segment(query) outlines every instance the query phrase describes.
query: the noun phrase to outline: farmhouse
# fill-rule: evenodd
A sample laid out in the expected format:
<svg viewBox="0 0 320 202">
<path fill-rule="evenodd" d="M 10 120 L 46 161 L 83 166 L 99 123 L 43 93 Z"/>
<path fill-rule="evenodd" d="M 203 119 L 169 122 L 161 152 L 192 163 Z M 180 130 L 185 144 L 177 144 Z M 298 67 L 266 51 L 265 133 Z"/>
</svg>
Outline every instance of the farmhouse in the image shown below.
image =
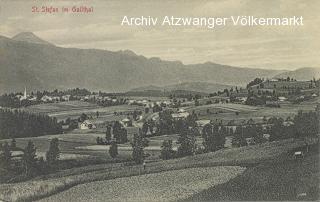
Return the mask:
<svg viewBox="0 0 320 202">
<path fill-rule="evenodd" d="M 173 119 L 177 120 L 186 119 L 189 115 L 189 113 L 187 112 L 177 112 L 179 113 L 175 113 L 171 114 Z"/>
<path fill-rule="evenodd" d="M 129 118 L 125 118 L 119 122 L 121 123 L 121 124 L 126 127 L 131 127 L 132 126 L 132 122 Z"/>
<path fill-rule="evenodd" d="M 53 101 L 52 97 L 45 95 L 41 98 L 41 101 L 46 102 L 52 102 Z"/>
<path fill-rule="evenodd" d="M 93 129 L 97 127 L 90 121 L 88 120 L 83 121 L 85 122 L 80 123 L 79 128 L 82 129 Z"/>
<path fill-rule="evenodd" d="M 281 102 L 283 102 L 287 100 L 287 98 L 282 96 L 278 97 L 278 100 Z"/>
<path fill-rule="evenodd" d="M 71 96 L 72 95 L 63 95 L 62 98 L 62 100 L 67 101 L 69 101 Z"/>
</svg>

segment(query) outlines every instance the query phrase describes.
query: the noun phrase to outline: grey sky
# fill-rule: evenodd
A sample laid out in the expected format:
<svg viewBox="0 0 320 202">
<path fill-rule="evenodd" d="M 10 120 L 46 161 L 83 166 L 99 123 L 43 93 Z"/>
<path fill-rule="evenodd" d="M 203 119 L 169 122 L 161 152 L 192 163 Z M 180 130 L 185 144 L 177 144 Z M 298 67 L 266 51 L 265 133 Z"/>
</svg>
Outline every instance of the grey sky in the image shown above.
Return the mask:
<svg viewBox="0 0 320 202">
<path fill-rule="evenodd" d="M 88 0 L 0 0 L 0 35 L 11 37 L 16 34 L 23 31 L 31 31 L 40 37 L 59 46 L 68 47 L 107 49 L 115 51 L 129 49 L 139 54 L 149 57 L 158 57 L 169 60 L 181 60 L 184 64 L 210 62 L 247 67 L 282 69 L 295 69 L 301 67 L 320 67 L 320 26 L 320 0 L 234 0 L 200 1 L 185 0 L 169 1 L 160 0 L 154 1 Z M 269 17 L 304 16 L 304 26 L 296 27 L 241 27 L 229 26 L 212 29 L 196 27 L 135 27 L 121 26 L 121 21 L 124 15 L 131 17 L 147 16 L 158 17 L 173 15 L 179 17 L 225 17 L 241 15 L 251 15 L 259 17 Z M 55 14 L 31 14 L 31 6 L 51 6 L 57 7 L 78 5 L 94 6 L 94 13 L 88 14 L 65 14 L 61 13 Z"/>
</svg>

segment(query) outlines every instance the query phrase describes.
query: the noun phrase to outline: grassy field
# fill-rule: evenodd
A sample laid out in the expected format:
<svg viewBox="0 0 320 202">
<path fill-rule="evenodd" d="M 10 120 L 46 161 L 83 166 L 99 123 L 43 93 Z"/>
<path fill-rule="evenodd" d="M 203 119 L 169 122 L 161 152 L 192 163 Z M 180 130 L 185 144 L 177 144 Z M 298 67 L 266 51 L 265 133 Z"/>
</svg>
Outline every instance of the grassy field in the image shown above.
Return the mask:
<svg viewBox="0 0 320 202">
<path fill-rule="evenodd" d="M 241 175 L 224 184 L 214 187 L 195 195 L 184 201 L 233 201 L 237 200 L 248 201 L 257 201 L 261 200 L 268 201 L 302 201 L 309 200 L 318 201 L 320 190 L 319 185 L 320 181 L 319 164 L 319 150 L 310 154 L 304 159 L 297 161 L 289 158 L 282 162 L 275 162 L 265 163 L 258 166 L 249 168 Z"/>
<path fill-rule="evenodd" d="M 217 120 L 215 119 L 222 120 L 225 124 L 232 120 L 236 123 L 241 123 L 242 121 L 246 121 L 251 118 L 258 122 L 262 121 L 264 116 L 268 118 L 273 117 L 281 117 L 285 119 L 289 116 L 293 117 L 299 110 L 306 111 L 313 111 L 316 106 L 316 102 L 308 102 L 300 104 L 282 104 L 280 108 L 262 107 L 256 107 L 238 104 L 213 104 L 187 108 L 188 111 L 191 112 L 194 110 L 198 115 L 198 119 Z M 209 113 L 206 111 L 209 110 Z"/>
<path fill-rule="evenodd" d="M 81 101 L 71 101 L 67 102 L 64 102 L 50 103 L 34 105 L 29 106 L 23 109 L 25 110 L 36 113 L 50 113 L 64 111 L 76 110 L 87 109 L 98 108 L 99 106 L 95 104 L 90 103 Z"/>
<path fill-rule="evenodd" d="M 43 113 L 47 114 L 52 117 L 56 117 L 59 120 L 64 120 L 68 118 L 75 119 L 79 118 L 79 117 L 83 112 L 89 116 L 96 118 L 96 112 L 99 111 L 99 118 L 93 120 L 98 122 L 105 121 L 120 120 L 126 117 L 126 115 L 114 115 L 114 112 L 121 112 L 126 113 L 131 112 L 135 110 L 143 110 L 143 107 L 137 106 L 126 105 L 122 105 L 106 107 L 102 107 L 95 104 L 90 103 L 81 101 L 71 101 L 67 102 L 51 103 L 34 105 L 24 108 L 23 110 L 36 113 Z"/>
<path fill-rule="evenodd" d="M 54 173 L 49 176 L 44 176 L 40 178 L 24 182 L 12 184 L 3 184 L 0 188 L 0 198 L 8 201 L 37 199 L 57 193 L 77 185 L 96 181 L 112 179 L 116 178 L 133 176 L 142 174 L 155 173 L 166 171 L 200 167 L 225 166 L 242 166 L 255 165 L 262 162 L 266 162 L 275 159 L 281 163 L 280 155 L 288 155 L 287 152 L 304 144 L 302 141 L 294 140 L 291 139 L 278 142 L 267 143 L 260 145 L 256 145 L 238 148 L 226 149 L 215 152 L 164 161 L 148 162 L 145 172 L 141 165 L 119 166 L 108 168 L 102 165 L 94 165 L 81 168 L 81 172 L 79 172 L 77 167 L 73 173 L 73 169 Z"/>
<path fill-rule="evenodd" d="M 178 170 L 152 174 L 120 178 L 116 179 L 90 183 L 76 186 L 68 190 L 39 201 L 119 201 L 174 201 L 187 198 L 194 194 L 219 184 L 225 183 L 239 174 L 243 172 L 245 168 L 234 166 L 229 167 L 194 168 L 189 169 Z"/>
</svg>

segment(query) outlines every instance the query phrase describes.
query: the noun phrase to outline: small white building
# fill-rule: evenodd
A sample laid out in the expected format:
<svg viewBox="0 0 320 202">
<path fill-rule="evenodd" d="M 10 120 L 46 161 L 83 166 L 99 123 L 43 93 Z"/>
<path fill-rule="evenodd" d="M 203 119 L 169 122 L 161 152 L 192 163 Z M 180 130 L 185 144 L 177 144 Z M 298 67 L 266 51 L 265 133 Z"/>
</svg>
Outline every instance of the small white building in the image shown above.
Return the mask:
<svg viewBox="0 0 320 202">
<path fill-rule="evenodd" d="M 283 102 L 287 100 L 287 98 L 285 97 L 280 96 L 282 97 L 278 97 L 278 100 L 281 102 Z"/>
<path fill-rule="evenodd" d="M 125 119 L 121 120 L 121 124 L 126 127 L 130 127 L 132 125 L 132 121 L 128 118 L 123 118 Z"/>
<path fill-rule="evenodd" d="M 189 113 L 187 112 L 183 112 L 181 113 L 175 113 L 171 114 L 173 118 L 174 119 L 178 120 L 179 119 L 186 119 L 189 115 Z"/>
<path fill-rule="evenodd" d="M 49 102 L 53 101 L 52 97 L 45 95 L 41 98 L 41 101 L 45 102 Z"/>
<path fill-rule="evenodd" d="M 96 127 L 90 120 L 86 120 L 80 124 L 79 127 L 81 129 L 95 129 Z"/>
<path fill-rule="evenodd" d="M 67 101 L 69 101 L 71 96 L 72 95 L 63 95 L 62 98 L 62 100 Z"/>
</svg>

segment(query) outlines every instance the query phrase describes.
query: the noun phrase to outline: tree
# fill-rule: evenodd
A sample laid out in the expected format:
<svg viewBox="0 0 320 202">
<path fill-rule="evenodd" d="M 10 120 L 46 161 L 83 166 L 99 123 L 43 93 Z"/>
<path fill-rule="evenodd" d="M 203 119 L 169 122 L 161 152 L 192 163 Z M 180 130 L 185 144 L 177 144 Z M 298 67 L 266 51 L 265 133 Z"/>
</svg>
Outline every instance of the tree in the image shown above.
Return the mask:
<svg viewBox="0 0 320 202">
<path fill-rule="evenodd" d="M 25 174 L 30 175 L 33 173 L 36 166 L 36 160 L 37 162 L 36 155 L 36 149 L 32 141 L 30 140 L 24 150 L 24 153 L 22 159 L 25 171 Z"/>
<path fill-rule="evenodd" d="M 237 126 L 234 134 L 234 138 L 232 140 L 232 145 L 234 146 L 241 147 L 243 146 L 247 146 L 247 142 L 243 134 L 243 126 Z"/>
<path fill-rule="evenodd" d="M 320 118 L 319 113 L 315 112 L 312 112 L 304 113 L 301 111 L 299 111 L 297 115 L 294 118 L 294 124 L 296 131 L 297 135 L 300 137 L 312 136 L 317 134 L 318 132 L 319 134 L 320 126 L 319 128 Z"/>
<path fill-rule="evenodd" d="M 46 153 L 46 159 L 48 163 L 50 166 L 55 165 L 60 157 L 59 141 L 58 138 L 53 138 L 50 143 L 50 145 L 49 149 Z"/>
<path fill-rule="evenodd" d="M 168 110 L 164 110 L 166 111 L 159 112 L 159 124 L 158 126 L 160 135 L 165 135 L 172 134 L 173 130 L 173 120 L 172 116 Z"/>
<path fill-rule="evenodd" d="M 223 148 L 224 146 L 225 140 L 225 136 L 227 133 L 227 131 L 225 127 L 221 126 L 220 129 L 220 131 L 218 125 L 213 126 L 211 123 L 204 126 L 202 135 L 203 139 L 203 145 L 205 149 L 206 152 L 211 152 L 216 151 Z"/>
<path fill-rule="evenodd" d="M 5 142 L 1 149 L 2 149 L 2 153 L 0 155 L 0 163 L 1 167 L 0 168 L 9 169 L 10 169 L 11 162 L 12 156 L 10 149 L 9 143 Z"/>
<path fill-rule="evenodd" d="M 166 159 L 170 159 L 174 157 L 175 151 L 173 149 L 172 144 L 172 140 L 164 140 L 161 147 L 161 153 L 160 158 L 166 160 Z"/>
<path fill-rule="evenodd" d="M 255 132 L 253 136 L 254 140 L 255 143 L 258 144 L 263 143 L 264 141 L 263 134 L 263 130 L 261 125 L 257 125 L 259 126 L 255 126 L 254 125 L 255 129 L 254 128 Z"/>
<path fill-rule="evenodd" d="M 134 137 L 132 143 L 131 141 L 132 149 L 133 149 L 132 156 L 135 162 L 139 164 L 141 164 L 143 162 L 144 158 L 144 148 L 148 146 L 148 140 L 145 138 L 143 138 L 141 133 L 137 134 L 134 134 Z"/>
<path fill-rule="evenodd" d="M 148 123 L 146 122 L 144 122 L 142 126 L 142 133 L 144 137 L 145 137 L 148 131 L 149 127 Z"/>
<path fill-rule="evenodd" d="M 178 144 L 179 144 L 178 150 L 177 152 L 179 157 L 182 157 L 192 155 L 195 153 L 196 147 L 196 140 L 195 138 L 193 129 L 187 129 L 189 130 L 184 130 L 179 136 L 177 143 Z"/>
<path fill-rule="evenodd" d="M 127 130 L 124 128 L 122 128 L 120 132 L 120 140 L 119 138 L 120 143 L 123 143 L 128 142 L 127 134 Z"/>
<path fill-rule="evenodd" d="M 11 149 L 15 149 L 16 147 L 16 141 L 14 137 L 11 141 L 11 146 L 10 144 L 11 148 Z"/>
<path fill-rule="evenodd" d="M 112 141 L 111 144 L 110 148 L 109 149 L 109 153 L 112 158 L 115 158 L 118 154 L 118 147 L 116 142 Z"/>
<path fill-rule="evenodd" d="M 196 122 L 198 119 L 197 115 L 196 114 L 194 110 L 187 118 L 186 121 L 188 126 L 191 127 L 195 127 L 197 126 Z"/>
<path fill-rule="evenodd" d="M 272 122 L 273 125 L 271 126 L 270 131 L 270 141 L 281 140 L 279 139 L 284 139 L 285 129 L 283 125 L 283 119 L 281 118 L 277 118 L 273 117 L 273 118 L 268 120 L 268 122 Z"/>
<path fill-rule="evenodd" d="M 116 140 L 117 143 L 121 143 L 121 134 L 122 126 L 119 121 L 115 121 L 117 122 L 114 122 L 112 132 L 113 130 L 113 136 Z"/>
<path fill-rule="evenodd" d="M 112 136 L 111 132 L 111 128 L 108 124 L 105 137 L 107 145 L 108 144 L 111 142 Z"/>
<path fill-rule="evenodd" d="M 199 99 L 195 99 L 195 106 L 199 106 L 200 104 L 198 100 Z"/>
<path fill-rule="evenodd" d="M 82 113 L 79 119 L 79 122 L 83 122 L 88 119 L 88 116 L 84 113 Z"/>
</svg>

